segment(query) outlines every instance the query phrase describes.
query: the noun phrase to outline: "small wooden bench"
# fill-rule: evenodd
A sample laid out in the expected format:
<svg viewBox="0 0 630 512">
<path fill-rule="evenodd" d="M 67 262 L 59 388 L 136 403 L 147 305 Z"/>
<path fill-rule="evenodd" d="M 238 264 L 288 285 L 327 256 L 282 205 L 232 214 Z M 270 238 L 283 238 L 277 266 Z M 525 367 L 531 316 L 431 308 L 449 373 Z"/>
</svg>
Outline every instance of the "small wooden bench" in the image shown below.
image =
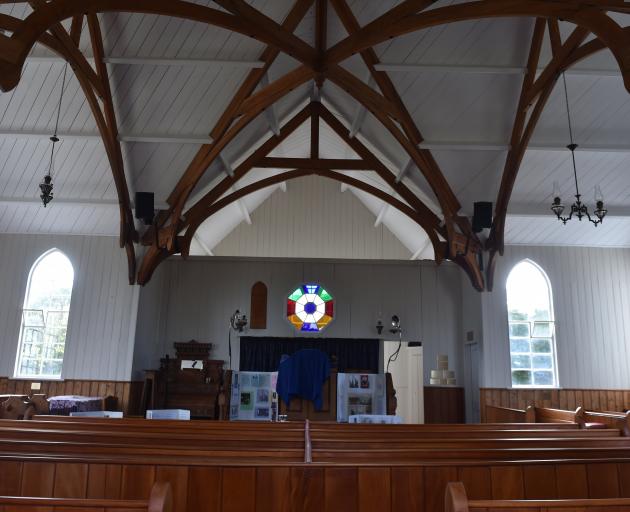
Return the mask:
<svg viewBox="0 0 630 512">
<path fill-rule="evenodd" d="M 447 485 L 445 496 L 445 512 L 498 512 L 502 511 L 523 512 L 550 512 L 554 511 L 577 512 L 627 512 L 630 508 L 630 498 L 592 499 L 529 500 L 468 500 L 464 485 L 460 482 L 452 482 Z"/>
<path fill-rule="evenodd" d="M 97 512 L 134 512 L 138 511 L 155 512 L 172 512 L 172 502 L 171 485 L 166 482 L 156 482 L 153 486 L 148 500 L 118 500 L 96 499 L 60 498 L 0 496 L 0 512 L 35 512 L 50 511 L 69 512 L 73 511 L 82 512 L 92 511 Z"/>
</svg>

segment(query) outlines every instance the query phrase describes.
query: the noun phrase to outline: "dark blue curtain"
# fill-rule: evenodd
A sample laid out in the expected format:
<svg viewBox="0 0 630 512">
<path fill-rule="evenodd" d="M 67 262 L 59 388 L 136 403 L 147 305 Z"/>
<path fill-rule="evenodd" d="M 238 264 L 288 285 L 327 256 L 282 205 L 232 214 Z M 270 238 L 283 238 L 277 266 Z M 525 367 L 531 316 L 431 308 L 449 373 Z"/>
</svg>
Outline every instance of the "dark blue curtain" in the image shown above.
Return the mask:
<svg viewBox="0 0 630 512">
<path fill-rule="evenodd" d="M 301 349 L 318 349 L 328 354 L 332 362 L 336 361 L 339 372 L 354 372 L 379 373 L 378 363 L 379 357 L 379 339 L 373 339 L 304 338 L 252 337 L 240 337 L 240 363 L 239 367 L 241 371 L 257 371 L 266 372 L 277 371 L 281 356 L 285 354 L 290 355 Z"/>
</svg>

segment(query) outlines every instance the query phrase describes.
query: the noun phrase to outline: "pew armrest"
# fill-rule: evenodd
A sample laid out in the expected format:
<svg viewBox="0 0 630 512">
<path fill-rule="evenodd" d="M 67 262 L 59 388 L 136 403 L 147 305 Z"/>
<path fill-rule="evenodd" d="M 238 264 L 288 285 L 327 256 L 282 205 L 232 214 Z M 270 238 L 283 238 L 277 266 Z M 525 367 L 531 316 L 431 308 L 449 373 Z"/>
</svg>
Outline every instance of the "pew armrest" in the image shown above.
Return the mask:
<svg viewBox="0 0 630 512">
<path fill-rule="evenodd" d="M 156 482 L 152 488 L 148 504 L 148 512 L 172 512 L 173 510 L 171 486 L 168 482 Z"/>
<path fill-rule="evenodd" d="M 445 512 L 469 512 L 468 500 L 465 488 L 462 482 L 449 482 L 447 485 L 445 495 Z"/>
</svg>

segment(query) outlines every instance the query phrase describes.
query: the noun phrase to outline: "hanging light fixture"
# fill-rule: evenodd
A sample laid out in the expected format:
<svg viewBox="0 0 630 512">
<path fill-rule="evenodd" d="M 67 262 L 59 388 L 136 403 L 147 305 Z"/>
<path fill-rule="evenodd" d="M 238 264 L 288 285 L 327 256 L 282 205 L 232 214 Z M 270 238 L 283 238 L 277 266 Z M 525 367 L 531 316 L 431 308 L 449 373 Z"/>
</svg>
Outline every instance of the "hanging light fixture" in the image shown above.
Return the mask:
<svg viewBox="0 0 630 512">
<path fill-rule="evenodd" d="M 67 70 L 67 62 L 64 67 L 58 108 L 54 133 L 50 138 L 52 144 L 50 161 L 48 170 L 39 186 L 41 192 L 40 197 L 45 208 L 53 199 L 53 189 L 52 176 L 54 165 L 55 144 L 60 141 L 57 135 L 64 90 Z"/>
<path fill-rule="evenodd" d="M 553 201 L 551 209 L 560 221 L 561 220 L 565 225 L 575 214 L 580 222 L 584 216 L 596 226 L 602 222 L 607 213 L 607 209 L 604 207 L 603 196 L 599 186 L 595 186 L 595 198 L 596 208 L 593 213 L 596 218 L 591 217 L 587 207 L 581 200 L 581 195 L 579 191 L 576 166 L 575 157 L 575 151 L 579 145 L 574 143 L 573 138 L 572 128 L 567 89 L 565 74 L 562 74 L 567 112 L 568 123 L 570 139 L 570 143 L 567 147 L 571 152 L 576 192 L 575 196 L 576 201 L 571 205 L 569 215 L 565 217 L 562 216 L 565 207 L 561 200 L 559 186 L 557 182 L 554 183 L 553 192 Z"/>
</svg>

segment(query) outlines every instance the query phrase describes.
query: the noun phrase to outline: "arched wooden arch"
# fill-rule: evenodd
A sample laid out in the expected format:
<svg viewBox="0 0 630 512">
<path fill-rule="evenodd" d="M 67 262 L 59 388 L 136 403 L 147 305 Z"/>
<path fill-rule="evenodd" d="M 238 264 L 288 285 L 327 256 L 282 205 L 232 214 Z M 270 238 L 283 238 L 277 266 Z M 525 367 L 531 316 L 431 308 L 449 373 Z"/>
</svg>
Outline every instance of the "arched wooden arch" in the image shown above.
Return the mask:
<svg viewBox="0 0 630 512">
<path fill-rule="evenodd" d="M 331 179 L 359 189 L 387 203 L 407 216 L 421 227 L 428 235 L 434 248 L 436 255 L 440 254 L 443 250 L 442 244 L 439 239 L 436 232 L 438 225 L 430 225 L 411 207 L 379 189 L 358 179 L 330 170 L 313 169 L 315 170 L 293 170 L 262 179 L 237 190 L 208 206 L 203 212 L 199 212 L 194 218 L 186 219 L 184 225 L 186 232 L 180 241 L 180 249 L 183 255 L 188 254 L 192 237 L 202 222 L 214 214 L 238 200 L 259 190 L 294 179 L 307 176 L 315 175 Z"/>
<path fill-rule="evenodd" d="M 375 116 L 401 146 L 422 173 L 433 190 L 442 210 L 444 225 L 432 229 L 446 239 L 446 251 L 435 251 L 457 261 L 471 277 L 477 288 L 485 288 L 478 265 L 467 252 L 471 246 L 473 255 L 483 250 L 467 219 L 459 215 L 460 204 L 430 152 L 418 148 L 422 136 L 386 74 L 375 70 L 378 58 L 371 47 L 388 39 L 429 27 L 473 19 L 520 16 L 537 18 L 526 76 L 523 85 L 495 214 L 495 221 L 488 247 L 492 256 L 487 269 L 490 286 L 496 255 L 502 253 L 504 224 L 512 188 L 531 134 L 560 73 L 580 60 L 604 48 L 609 48 L 619 64 L 626 88 L 630 90 L 630 27 L 622 28 L 606 14 L 607 10 L 630 13 L 627 3 L 616 0 L 552 0 L 481 0 L 426 10 L 434 1 L 404 1 L 364 27 L 360 27 L 346 0 L 297 0 L 282 24 L 275 23 L 242 0 L 215 0 L 225 11 L 177 0 L 31 0 L 33 11 L 24 21 L 0 14 L 0 27 L 12 32 L 11 36 L 0 35 L 0 89 L 9 90 L 17 85 L 26 56 L 37 41 L 61 55 L 72 65 L 94 115 L 109 159 L 118 194 L 121 213 L 121 244 L 127 251 L 131 283 L 135 273 L 135 252 L 133 243 L 138 240 L 133 221 L 106 67 L 103 62 L 102 40 L 96 12 L 135 12 L 183 18 L 216 26 L 254 38 L 269 45 L 261 56 L 263 67 L 251 71 L 212 130 L 212 141 L 202 146 L 168 198 L 169 209 L 157 215 L 156 229 L 144 234 L 143 242 L 151 246 L 144 258 L 138 277 L 150 275 L 161 260 L 178 250 L 182 215 L 205 210 L 223 194 L 216 195 L 230 180 L 225 181 L 184 214 L 185 205 L 202 175 L 230 142 L 265 109 L 299 86 L 311 80 L 320 85 L 327 78 L 347 92 Z M 538 77 L 534 72 L 538 63 L 545 21 L 551 27 L 561 18 L 577 26 L 568 41 L 552 40 L 553 58 Z M 256 92 L 256 88 L 280 51 L 291 55 L 301 63 L 299 67 Z M 331 48 L 326 48 L 326 1 L 334 7 L 349 35 Z M 337 63 L 359 52 L 381 92 L 375 91 Z M 315 1 L 318 5 L 316 11 L 316 45 L 312 47 L 292 33 Z M 404 187 L 397 191 L 426 225 L 434 225 L 433 213 L 416 196 Z M 87 16 L 96 67 L 96 73 L 78 49 L 83 15 Z M 389 175 L 377 158 L 371 166 L 391 186 Z M 61 21 L 72 18 L 70 33 L 63 28 Z M 466 241 L 465 258 L 460 250 L 463 236 Z M 267 145 L 277 144 L 283 139 L 281 134 Z M 241 171 L 246 174 L 255 162 L 250 162 Z M 590 33 L 598 37 L 582 45 Z M 326 118 L 324 111 L 310 114 Z"/>
</svg>

